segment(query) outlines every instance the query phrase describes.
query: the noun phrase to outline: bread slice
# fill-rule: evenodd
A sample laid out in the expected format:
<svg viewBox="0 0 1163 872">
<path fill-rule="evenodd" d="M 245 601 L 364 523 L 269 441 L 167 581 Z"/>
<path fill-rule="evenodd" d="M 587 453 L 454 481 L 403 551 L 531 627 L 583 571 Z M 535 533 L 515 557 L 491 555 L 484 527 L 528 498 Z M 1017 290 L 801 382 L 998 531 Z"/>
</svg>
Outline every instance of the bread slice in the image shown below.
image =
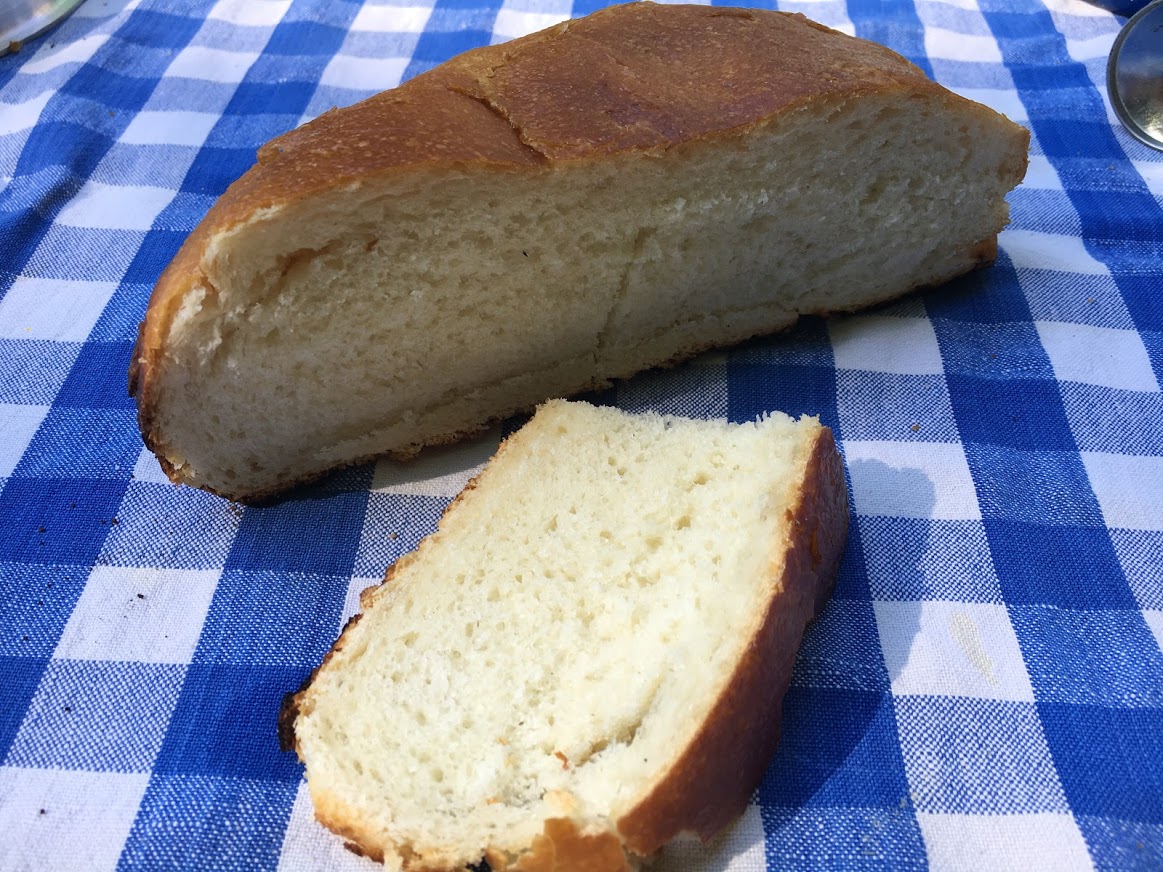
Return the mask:
<svg viewBox="0 0 1163 872">
<path fill-rule="evenodd" d="M 781 414 L 743 425 L 629 413 L 554 400 L 502 446 L 476 480 L 451 504 L 435 532 L 389 570 L 383 584 L 364 592 L 361 608 L 302 691 L 288 697 L 280 724 L 281 737 L 301 757 L 318 818 L 364 854 L 410 870 L 459 869 L 486 857 L 494 870 L 620 870 L 684 833 L 709 839 L 742 812 L 778 741 L 781 702 L 805 626 L 826 602 L 843 548 L 848 520 L 844 473 L 829 430 L 810 417 L 795 421 Z"/>
<path fill-rule="evenodd" d="M 917 67 L 882 46 L 843 35 L 798 16 L 757 10 L 637 3 L 610 8 L 506 44 L 474 50 L 354 107 L 328 113 L 264 146 L 255 166 L 225 192 L 160 277 L 142 325 L 130 379 L 144 437 L 171 478 L 242 500 L 260 499 L 335 467 L 386 453 L 405 457 L 424 445 L 449 441 L 549 398 L 593 389 L 661 363 L 787 327 L 803 314 L 850 310 L 940 282 L 992 261 L 1008 213 L 1004 196 L 1024 176 L 1029 133 L 996 113 L 933 84 Z"/>
</svg>

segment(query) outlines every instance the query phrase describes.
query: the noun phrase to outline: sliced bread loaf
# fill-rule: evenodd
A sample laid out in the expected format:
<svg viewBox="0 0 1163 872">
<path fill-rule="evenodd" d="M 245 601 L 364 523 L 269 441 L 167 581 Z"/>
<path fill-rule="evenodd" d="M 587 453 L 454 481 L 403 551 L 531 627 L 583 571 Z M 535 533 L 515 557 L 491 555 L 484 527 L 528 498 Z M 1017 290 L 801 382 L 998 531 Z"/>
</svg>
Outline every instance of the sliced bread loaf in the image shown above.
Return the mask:
<svg viewBox="0 0 1163 872">
<path fill-rule="evenodd" d="M 756 10 L 636 3 L 607 9 L 512 42 L 472 51 L 357 106 L 331 112 L 263 147 L 257 162 L 213 207 L 159 280 L 141 329 L 130 380 L 144 437 L 171 478 L 242 500 L 259 499 L 338 466 L 385 453 L 400 456 L 477 431 L 491 420 L 707 349 L 787 327 L 802 314 L 849 310 L 938 283 L 992 261 L 1007 214 L 1005 195 L 1025 174 L 1028 132 L 991 110 L 946 91 L 896 53 L 792 15 Z"/>
<path fill-rule="evenodd" d="M 710 838 L 740 814 L 766 768 L 778 740 L 781 703 L 805 625 L 825 605 L 843 548 L 848 518 L 843 470 L 828 428 L 777 414 L 751 424 L 684 420 L 553 401 L 505 443 L 475 481 L 450 505 L 436 532 L 390 569 L 383 584 L 364 592 L 361 615 L 352 620 L 304 688 L 287 699 L 280 725 L 282 739 L 302 758 L 317 817 L 362 853 L 409 870 L 459 869 L 486 857 L 495 870 L 616 870 L 633 864 L 681 834 Z"/>
</svg>

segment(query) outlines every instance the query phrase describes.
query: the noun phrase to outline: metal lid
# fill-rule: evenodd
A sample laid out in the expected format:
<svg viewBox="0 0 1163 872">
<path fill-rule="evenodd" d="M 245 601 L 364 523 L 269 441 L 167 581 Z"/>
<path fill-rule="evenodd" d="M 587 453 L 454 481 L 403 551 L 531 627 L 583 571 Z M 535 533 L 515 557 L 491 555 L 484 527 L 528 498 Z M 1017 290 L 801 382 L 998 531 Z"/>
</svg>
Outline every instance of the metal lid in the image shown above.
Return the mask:
<svg viewBox="0 0 1163 872">
<path fill-rule="evenodd" d="M 0 0 L 0 56 L 21 49 L 23 43 L 41 34 L 53 26 L 79 6 L 83 0 Z"/>
<path fill-rule="evenodd" d="M 1155 0 L 1130 19 L 1117 36 L 1108 61 L 1107 74 L 1107 87 L 1114 110 L 1128 131 L 1139 140 L 1152 148 L 1163 150 L 1163 0 Z"/>
</svg>

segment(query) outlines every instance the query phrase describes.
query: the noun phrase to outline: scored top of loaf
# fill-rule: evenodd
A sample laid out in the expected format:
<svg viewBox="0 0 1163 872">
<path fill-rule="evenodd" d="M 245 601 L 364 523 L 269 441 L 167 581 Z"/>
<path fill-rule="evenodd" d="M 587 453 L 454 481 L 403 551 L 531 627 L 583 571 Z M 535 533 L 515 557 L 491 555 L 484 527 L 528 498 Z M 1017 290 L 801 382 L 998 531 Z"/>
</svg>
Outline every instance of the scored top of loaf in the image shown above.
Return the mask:
<svg viewBox="0 0 1163 872">
<path fill-rule="evenodd" d="M 559 165 L 626 154 L 659 154 L 671 148 L 730 137 L 822 100 L 833 104 L 875 93 L 922 96 L 948 104 L 984 125 L 1008 123 L 990 109 L 965 100 L 930 81 L 917 67 L 885 47 L 839 33 L 798 15 L 756 10 L 642 3 L 611 7 L 510 42 L 467 52 L 399 86 L 346 109 L 334 110 L 270 142 L 259 151 L 257 164 L 230 186 L 188 238 L 157 283 L 140 330 L 129 373 L 129 390 L 137 399 L 140 430 L 167 473 L 177 480 L 182 458 L 173 454 L 156 422 L 163 352 L 177 314 L 194 289 L 204 289 L 208 307 L 218 292 L 203 271 L 224 234 L 308 198 L 377 179 L 420 179 L 429 174 L 485 169 L 537 173 Z"/>
</svg>

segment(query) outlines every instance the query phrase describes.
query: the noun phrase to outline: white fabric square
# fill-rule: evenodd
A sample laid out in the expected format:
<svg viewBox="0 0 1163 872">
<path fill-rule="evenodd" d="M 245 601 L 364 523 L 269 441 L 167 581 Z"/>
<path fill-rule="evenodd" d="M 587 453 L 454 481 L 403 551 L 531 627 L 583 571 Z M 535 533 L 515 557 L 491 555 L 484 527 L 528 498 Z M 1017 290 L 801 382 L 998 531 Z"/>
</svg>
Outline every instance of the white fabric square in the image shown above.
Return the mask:
<svg viewBox="0 0 1163 872">
<path fill-rule="evenodd" d="M 39 870 L 59 869 L 114 870 L 149 781 L 149 773 L 134 774 L 4 767 L 0 771 L 0 868 Z"/>
<path fill-rule="evenodd" d="M 992 63 L 1002 64 L 1002 57 L 995 37 L 969 34 L 932 26 L 925 28 L 925 51 L 929 58 L 956 61 Z"/>
<path fill-rule="evenodd" d="M 154 219 L 172 201 L 176 192 L 170 189 L 145 186 L 129 186 L 107 185 L 90 179 L 58 214 L 56 223 L 66 226 L 121 230 L 147 231 L 151 229 Z"/>
<path fill-rule="evenodd" d="M 1045 813 L 1002 815 L 968 815 L 918 813 L 917 818 L 927 850 L 930 868 L 944 870 L 991 870 L 995 872 L 1056 872 L 1060 870 L 1080 870 L 1093 868 L 1085 842 L 1074 818 L 1068 814 Z"/>
<path fill-rule="evenodd" d="M 1085 39 L 1066 39 L 1066 48 L 1072 59 L 1079 62 L 1083 62 L 1101 59 L 1104 63 L 1109 56 L 1116 33 L 1113 32 Z"/>
<path fill-rule="evenodd" d="M 45 406 L 0 403 L 0 478 L 10 477 L 50 408 Z"/>
<path fill-rule="evenodd" d="M 987 106 L 1004 115 L 1011 120 L 1020 123 L 1028 121 L 1028 113 L 1016 88 L 1010 89 L 954 88 L 957 93 L 967 98 Z"/>
<path fill-rule="evenodd" d="M 487 460 L 496 452 L 501 440 L 500 427 L 494 427 L 481 437 L 450 446 L 442 446 L 426 449 L 414 459 L 404 463 L 387 460 L 380 460 L 375 468 L 371 490 L 383 493 L 406 494 L 441 497 L 453 497 L 461 492 L 469 480 L 479 472 Z"/>
<path fill-rule="evenodd" d="M 219 578 L 219 570 L 187 570 L 122 567 L 98 565 L 91 572 L 84 589 L 66 625 L 54 654 L 56 658 L 185 664 L 190 662 Z"/>
<path fill-rule="evenodd" d="M 1045 7 L 1053 13 L 1081 17 L 1102 18 L 1108 21 L 1113 21 L 1111 14 L 1100 6 L 1092 5 L 1082 0 L 1045 0 Z"/>
<path fill-rule="evenodd" d="M 973 482 L 963 450 L 959 444 L 854 440 L 843 442 L 843 452 L 850 475 L 856 512 L 861 515 L 918 518 L 938 520 L 979 520 L 981 516 Z"/>
<path fill-rule="evenodd" d="M 54 92 L 45 90 L 42 94 L 20 103 L 0 103 L 0 135 L 7 135 L 29 129 L 35 125 Z"/>
<path fill-rule="evenodd" d="M 1155 531 L 1163 531 L 1163 457 L 1135 455 L 1127 455 L 1083 451 L 1081 457 L 1088 474 L 1092 488 L 1102 510 L 1106 525 L 1110 528 Z"/>
<path fill-rule="evenodd" d="M 1028 230 L 1008 229 L 999 234 L 999 244 L 1009 257 L 1016 268 L 1040 269 L 1088 275 L 1110 276 L 1106 266 L 1091 256 L 1081 238 Z"/>
<path fill-rule="evenodd" d="M 218 114 L 176 110 L 168 111 L 144 110 L 135 115 L 120 137 L 120 142 L 132 145 L 156 145 L 201 146 L 220 117 Z"/>
<path fill-rule="evenodd" d="M 150 483 L 167 484 L 173 484 L 161 468 L 156 456 L 147 448 L 143 448 L 139 456 L 132 473 L 132 478 L 137 481 Z"/>
<path fill-rule="evenodd" d="M 183 49 L 175 58 L 164 75 L 173 78 L 177 77 L 224 83 L 236 84 L 242 81 L 249 69 L 260 55 L 256 52 L 238 52 L 191 45 Z"/>
<path fill-rule="evenodd" d="M 63 342 L 84 342 L 117 287 L 113 282 L 70 281 L 18 276 L 0 302 L 0 338 L 53 340 Z"/>
<path fill-rule="evenodd" d="M 1132 160 L 1132 165 L 1144 181 L 1151 192 L 1157 197 L 1163 196 L 1163 160 L 1154 161 L 1140 160 Z"/>
<path fill-rule="evenodd" d="M 871 315 L 832 319 L 827 322 L 836 368 L 908 375 L 943 374 L 943 365 L 935 332 L 928 318 L 906 318 Z"/>
<path fill-rule="evenodd" d="M 1060 191 L 1064 189 L 1057 171 L 1044 155 L 1036 155 L 1030 154 L 1027 172 L 1022 182 L 1023 187 L 1031 189 Z"/>
<path fill-rule="evenodd" d="M 904 602 L 873 601 L 883 654 L 894 695 L 952 696 L 1034 702 L 1033 691 L 1017 640 L 1004 605 L 940 601 Z"/>
<path fill-rule="evenodd" d="M 302 870 L 313 870 L 317 872 L 374 872 L 384 867 L 346 849 L 343 839 L 328 830 L 316 821 L 313 807 L 306 781 L 300 783 L 285 830 L 277 869 L 281 872 L 298 872 Z"/>
<path fill-rule="evenodd" d="M 431 14 L 432 6 L 411 6 L 377 5 L 366 4 L 362 6 L 353 20 L 349 29 L 353 32 L 422 33 Z"/>
<path fill-rule="evenodd" d="M 47 72 L 60 66 L 71 63 L 82 64 L 90 60 L 95 53 L 108 40 L 109 35 L 105 33 L 93 33 L 76 40 L 66 41 L 40 40 L 40 50 L 19 70 L 23 74 L 33 75 Z"/>
<path fill-rule="evenodd" d="M 329 62 L 323 72 L 320 81 L 321 85 L 364 91 L 380 91 L 395 87 L 399 84 L 410 60 L 404 57 L 388 57 L 367 58 L 337 53 Z"/>
<path fill-rule="evenodd" d="M 208 14 L 207 18 L 227 21 L 236 25 L 263 27 L 273 27 L 279 23 L 291 5 L 290 0 L 220 0 Z"/>
<path fill-rule="evenodd" d="M 664 847 L 652 865 L 654 872 L 766 872 L 765 834 L 759 807 L 749 803 L 739 820 L 708 845 L 696 840 L 678 840 Z"/>
<path fill-rule="evenodd" d="M 492 43 L 496 44 L 550 27 L 571 18 L 569 10 L 558 12 L 531 12 L 502 7 L 497 14 L 493 29 Z"/>
<path fill-rule="evenodd" d="M 127 0 L 127 2 L 121 2 L 111 5 L 107 2 L 89 2 L 83 3 L 70 15 L 74 18 L 80 18 L 101 19 L 126 14 L 140 5 L 140 0 Z"/>
<path fill-rule="evenodd" d="M 383 575 L 375 577 L 367 577 L 359 576 L 353 577 L 349 583 L 339 624 L 336 629 L 337 633 L 353 615 L 361 611 L 360 600 L 361 593 L 367 588 L 377 585 L 383 581 Z"/>
<path fill-rule="evenodd" d="M 1156 640 L 1161 650 L 1163 650 L 1163 611 L 1157 610 L 1144 610 L 1143 613 L 1144 618 Z"/>
<path fill-rule="evenodd" d="M 1035 325 L 1058 381 L 1071 381 L 1131 391 L 1160 392 L 1145 346 L 1137 331 L 1058 321 L 1036 321 Z"/>
</svg>

